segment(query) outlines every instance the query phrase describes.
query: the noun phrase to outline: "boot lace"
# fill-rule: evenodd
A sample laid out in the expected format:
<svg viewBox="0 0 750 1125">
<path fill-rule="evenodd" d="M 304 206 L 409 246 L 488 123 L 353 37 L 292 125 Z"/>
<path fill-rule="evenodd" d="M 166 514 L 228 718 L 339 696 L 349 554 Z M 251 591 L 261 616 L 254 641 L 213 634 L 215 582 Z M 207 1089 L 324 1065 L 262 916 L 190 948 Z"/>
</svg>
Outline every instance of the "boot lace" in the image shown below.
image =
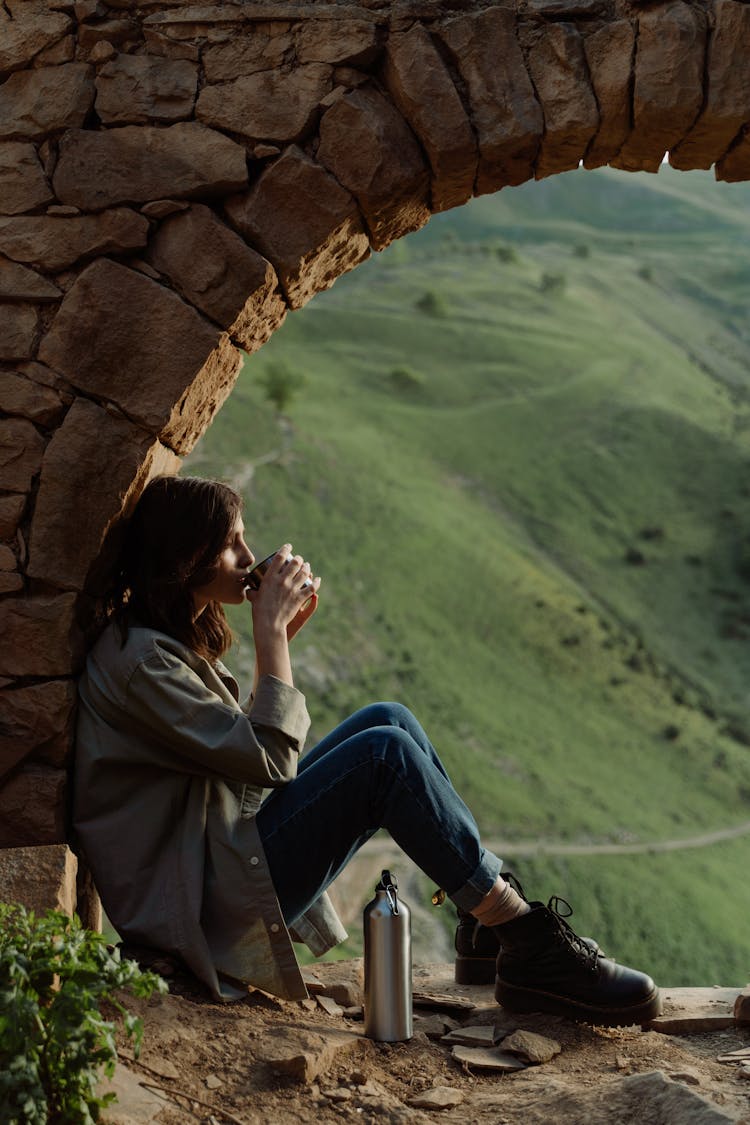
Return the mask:
<svg viewBox="0 0 750 1125">
<path fill-rule="evenodd" d="M 575 932 L 566 920 L 574 913 L 570 904 L 560 896 L 552 896 L 548 903 L 548 909 L 555 917 L 561 940 L 571 946 L 587 968 L 594 972 L 597 968 L 598 950 L 592 947 L 579 936 Z"/>
</svg>

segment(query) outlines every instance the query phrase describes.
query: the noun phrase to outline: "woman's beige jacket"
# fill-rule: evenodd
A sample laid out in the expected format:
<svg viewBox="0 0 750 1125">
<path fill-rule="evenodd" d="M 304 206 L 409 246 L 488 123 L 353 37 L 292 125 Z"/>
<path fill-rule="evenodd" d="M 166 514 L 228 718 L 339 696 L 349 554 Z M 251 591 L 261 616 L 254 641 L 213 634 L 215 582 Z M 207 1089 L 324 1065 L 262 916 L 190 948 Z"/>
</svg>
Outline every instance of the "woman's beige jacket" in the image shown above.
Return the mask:
<svg viewBox="0 0 750 1125">
<path fill-rule="evenodd" d="M 266 787 L 279 787 L 294 779 L 309 723 L 304 697 L 297 689 L 271 676 L 261 676 L 255 695 L 240 707 L 237 683 L 221 664 L 216 668 L 171 637 L 144 627 L 130 627 L 124 647 L 117 627 L 108 626 L 91 652 L 81 679 L 74 790 L 74 827 L 81 848 L 92 870 L 107 915 L 123 939 L 178 954 L 218 999 L 240 995 L 235 982 L 244 982 L 286 998 L 304 998 L 306 991 L 274 889 L 254 818 Z M 294 935 L 319 955 L 347 936 L 326 894 L 295 925 Z"/>
</svg>

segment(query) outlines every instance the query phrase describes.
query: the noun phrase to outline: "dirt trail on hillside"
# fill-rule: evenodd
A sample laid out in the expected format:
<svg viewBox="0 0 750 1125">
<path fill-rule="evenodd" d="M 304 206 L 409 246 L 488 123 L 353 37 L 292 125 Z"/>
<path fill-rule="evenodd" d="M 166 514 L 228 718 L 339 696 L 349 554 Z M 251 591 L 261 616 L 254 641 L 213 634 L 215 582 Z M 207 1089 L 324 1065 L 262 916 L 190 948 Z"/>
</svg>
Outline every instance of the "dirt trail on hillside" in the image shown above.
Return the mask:
<svg viewBox="0 0 750 1125">
<path fill-rule="evenodd" d="M 361 913 L 364 903 L 369 900 L 383 868 L 392 868 L 396 873 L 402 895 L 412 911 L 412 936 L 415 958 L 423 962 L 440 962 L 452 958 L 452 927 L 456 913 L 448 902 L 449 921 L 425 900 L 426 877 L 389 837 L 377 835 L 360 850 L 331 888 L 332 898 L 345 926 L 352 931 L 361 924 Z M 734 826 L 703 833 L 690 837 L 657 841 L 616 843 L 570 843 L 541 839 L 518 841 L 485 839 L 485 846 L 499 856 L 512 855 L 514 859 L 539 856 L 623 855 L 660 853 L 705 847 L 750 834 L 750 820 Z"/>
</svg>

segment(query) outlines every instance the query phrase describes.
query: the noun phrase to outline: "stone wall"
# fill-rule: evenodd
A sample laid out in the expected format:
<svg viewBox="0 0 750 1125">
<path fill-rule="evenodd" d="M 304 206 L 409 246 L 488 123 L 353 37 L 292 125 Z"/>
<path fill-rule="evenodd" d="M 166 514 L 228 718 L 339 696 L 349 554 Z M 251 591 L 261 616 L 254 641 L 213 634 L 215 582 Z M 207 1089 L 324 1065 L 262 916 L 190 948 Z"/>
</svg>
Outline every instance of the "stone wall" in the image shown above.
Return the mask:
<svg viewBox="0 0 750 1125">
<path fill-rule="evenodd" d="M 255 352 L 293 310 L 377 250 L 471 197 L 579 166 L 657 171 L 666 150 L 677 169 L 715 167 L 718 179 L 750 177 L 750 7 L 736 0 L 643 4 L 618 0 L 524 0 L 489 7 L 485 0 L 364 0 L 359 4 L 320 2 L 187 4 L 180 0 L 5 0 L 0 7 L 0 814 L 0 848 L 54 844 L 65 840 L 65 798 L 75 694 L 92 604 L 101 589 L 120 520 L 153 474 L 175 471 L 231 391 L 243 351 Z"/>
</svg>

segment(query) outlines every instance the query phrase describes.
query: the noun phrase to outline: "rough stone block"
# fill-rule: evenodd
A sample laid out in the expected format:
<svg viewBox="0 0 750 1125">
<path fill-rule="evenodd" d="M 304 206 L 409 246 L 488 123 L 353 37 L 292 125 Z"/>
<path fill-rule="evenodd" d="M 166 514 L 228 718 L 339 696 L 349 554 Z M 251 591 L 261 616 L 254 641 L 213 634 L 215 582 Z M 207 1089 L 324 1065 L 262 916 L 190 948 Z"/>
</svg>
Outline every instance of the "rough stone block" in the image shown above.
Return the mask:
<svg viewBox="0 0 750 1125">
<path fill-rule="evenodd" d="M 65 411 L 65 405 L 59 393 L 51 388 L 42 386 L 20 375 L 0 370 L 0 402 L 5 413 L 12 415 L 24 417 L 47 427 L 55 426 L 61 419 Z M 2 278 L 2 269 L 0 269 L 0 281 Z"/>
<path fill-rule="evenodd" d="M 666 1034 L 689 1034 L 693 1032 L 719 1030 L 732 1026 L 734 1022 L 733 1009 L 739 988 L 704 987 L 688 988 L 661 988 L 662 1012 L 647 1024 L 648 1029 Z"/>
<path fill-rule="evenodd" d="M 183 122 L 162 128 L 147 126 L 127 126 L 107 131 L 71 130 L 61 137 L 59 157 L 53 178 L 54 191 L 62 203 L 74 205 L 84 210 L 97 210 L 122 202 L 142 203 L 161 198 L 191 198 L 208 195 L 220 195 L 240 190 L 248 184 L 246 152 L 239 144 L 198 122 Z"/>
<path fill-rule="evenodd" d="M 40 469 L 45 445 L 45 441 L 31 422 L 23 419 L 13 418 L 0 420 L 0 484 L 5 491 L 28 493 L 35 475 Z"/>
<path fill-rule="evenodd" d="M 64 588 L 81 589 L 86 585 L 90 592 L 100 592 L 90 572 L 93 563 L 99 559 L 99 572 L 112 560 L 99 558 L 103 546 L 119 518 L 128 512 L 152 475 L 177 472 L 180 461 L 149 434 L 122 416 L 114 416 L 87 399 L 77 399 L 51 440 L 44 458 L 38 495 L 32 523 L 28 574 Z"/>
<path fill-rule="evenodd" d="M 750 40 L 750 8 L 745 4 L 729 0 L 716 0 L 712 7 L 713 22 L 708 43 L 704 103 L 699 117 L 685 138 L 670 151 L 670 163 L 677 169 L 707 168 L 723 157 L 750 117 L 750 74 L 747 63 Z"/>
<path fill-rule="evenodd" d="M 535 43 L 529 47 L 529 68 L 544 115 L 544 132 L 535 167 L 535 178 L 540 179 L 553 174 L 577 168 L 599 126 L 599 114 L 596 100 L 587 79 L 587 70 L 581 38 L 575 27 L 562 23 L 555 23 L 545 27 Z"/>
<path fill-rule="evenodd" d="M 524 62 L 516 31 L 516 14 L 513 9 L 494 7 L 480 12 L 462 15 L 445 23 L 436 30 L 451 55 L 453 64 L 462 77 L 468 97 L 470 117 L 479 143 L 479 165 L 475 191 L 477 195 L 496 191 L 507 185 L 517 185 L 531 178 L 543 130 L 543 116 Z"/>
<path fill-rule="evenodd" d="M 96 80 L 96 112 L 104 123 L 145 123 L 149 121 L 173 122 L 191 117 L 196 96 L 198 73 L 196 64 L 186 60 L 171 60 L 143 55 L 120 54 L 99 69 Z"/>
<path fill-rule="evenodd" d="M 390 35 L 387 45 L 383 75 L 391 97 L 419 139 L 429 159 L 432 171 L 431 210 L 438 212 L 465 203 L 472 194 L 478 159 L 476 142 L 462 103 L 448 71 L 429 34 L 421 24 L 415 24 L 407 33 Z"/>
<path fill-rule="evenodd" d="M 59 11 L 51 11 L 49 3 L 44 0 L 6 0 L 0 7 L 0 73 L 18 69 L 27 65 L 40 52 L 64 36 L 72 25 L 70 17 Z"/>
<path fill-rule="evenodd" d="M 298 25 L 296 39 L 296 54 L 300 63 L 319 62 L 339 65 L 368 66 L 374 62 L 379 53 L 378 29 L 374 22 L 362 19 L 350 19 L 343 17 L 336 20 L 335 34 L 331 33 L 330 22 L 308 19 Z"/>
<path fill-rule="evenodd" d="M 76 63 L 16 72 L 0 88 L 0 140 L 27 138 L 42 138 L 55 130 L 81 127 L 93 103 L 95 92 L 92 69 L 87 63 Z"/>
<path fill-rule="evenodd" d="M 359 211 L 353 198 L 333 177 L 294 146 L 290 146 L 281 157 L 264 172 L 250 191 L 227 201 L 226 212 L 236 229 L 274 265 L 291 308 L 300 308 L 318 291 L 329 288 L 338 276 L 355 267 L 369 255 L 369 240 L 363 229 Z"/>
<path fill-rule="evenodd" d="M 617 157 L 610 161 L 612 166 L 631 171 L 641 170 L 657 173 L 664 155 L 683 140 L 698 116 L 703 100 L 703 84 L 706 38 L 706 18 L 704 13 L 679 0 L 639 13 L 633 98 L 633 129 Z"/>
<path fill-rule="evenodd" d="M 2 332 L 0 332 L 0 360 L 25 360 L 33 357 L 36 345 L 38 318 L 37 309 L 32 305 L 2 303 L 0 307 L 0 315 L 2 319 Z"/>
<path fill-rule="evenodd" d="M 130 209 L 121 207 L 95 214 L 74 216 L 42 215 L 0 218 L 0 252 L 15 261 L 36 265 L 55 272 L 69 267 L 81 258 L 112 253 L 118 254 L 146 246 L 149 228 L 147 218 Z"/>
<path fill-rule="evenodd" d="M 0 496 L 0 540 L 9 540 L 14 537 L 24 511 L 27 497 L 24 493 L 20 495 Z M 0 436 L 0 448 L 2 448 L 2 440 Z"/>
<path fill-rule="evenodd" d="M 249 353 L 256 351 L 282 323 L 286 314 L 286 305 L 279 291 L 276 274 L 269 262 L 245 244 L 237 234 L 219 221 L 209 208 L 196 204 L 187 211 L 173 216 L 161 224 L 149 247 L 149 259 L 159 272 L 167 277 L 184 297 L 219 324 Z"/>
<path fill-rule="evenodd" d="M 67 35 L 55 43 L 46 48 L 37 55 L 33 62 L 33 66 L 56 66 L 75 60 L 76 46 L 75 36 Z"/>
<path fill-rule="evenodd" d="M 584 157 L 584 167 L 591 169 L 605 165 L 616 156 L 626 139 L 630 129 L 630 87 L 634 64 L 635 32 L 634 26 L 629 20 L 618 20 L 605 24 L 584 39 L 584 48 L 589 72 L 600 115 L 599 128 Z"/>
<path fill-rule="evenodd" d="M 54 197 L 46 178 L 34 145 L 27 142 L 0 142 L 0 214 L 17 214 L 28 211 L 52 201 Z"/>
<path fill-rule="evenodd" d="M 189 451 L 229 393 L 239 369 L 240 357 L 219 329 L 207 321 L 172 292 L 139 273 L 102 258 L 85 268 L 65 297 L 50 331 L 40 344 L 40 359 L 63 375 L 77 388 L 116 403 L 124 412 L 180 455 Z"/>
<path fill-rule="evenodd" d="M 715 176 L 717 180 L 727 182 L 736 182 L 750 180 L 750 139 L 744 134 L 741 139 L 732 146 L 724 157 L 717 161 L 715 168 Z"/>
<path fill-rule="evenodd" d="M 66 593 L 56 596 L 5 598 L 0 603 L 0 633 L 4 640 L 0 655 L 0 675 L 49 677 L 68 676 L 78 671 L 82 665 L 83 651 L 82 638 L 74 620 L 75 594 Z"/>
<path fill-rule="evenodd" d="M 206 79 L 209 83 L 227 82 L 239 77 L 263 71 L 271 71 L 276 69 L 285 61 L 285 57 L 292 47 L 292 37 L 288 33 L 271 37 L 255 27 L 225 43 L 207 46 L 203 54 L 203 62 Z"/>
<path fill-rule="evenodd" d="M 13 847 L 0 850 L 0 903 L 18 903 L 37 914 L 42 914 L 49 909 L 58 910 L 72 917 L 76 907 L 76 876 L 78 864 L 75 855 L 65 843 L 34 847 Z"/>
<path fill-rule="evenodd" d="M 34 764 L 26 764 L 0 783 L 0 849 L 65 843 L 66 826 L 67 771 Z"/>
<path fill-rule="evenodd" d="M 4 776 L 24 759 L 32 755 L 51 765 L 60 766 L 64 765 L 72 747 L 72 728 L 76 699 L 76 688 L 73 680 L 51 680 L 18 688 L 7 688 L 0 691 L 0 777 Z"/>
<path fill-rule="evenodd" d="M 137 21 L 128 19 L 106 19 L 93 24 L 78 24 L 78 42 L 81 50 L 90 54 L 96 48 L 97 44 L 104 42 L 121 49 L 138 42 L 140 37 L 140 28 Z M 135 56 L 123 55 L 123 59 Z"/>
<path fill-rule="evenodd" d="M 331 87 L 331 67 L 316 63 L 312 63 L 287 72 L 268 70 L 216 85 L 204 87 L 198 98 L 195 117 L 209 125 L 228 130 L 256 140 L 297 141 L 310 131 L 318 116 L 318 106 Z"/>
<path fill-rule="evenodd" d="M 23 589 L 24 584 L 22 575 L 18 572 L 2 571 L 0 574 L 0 593 L 4 594 L 17 592 Z"/>
<path fill-rule="evenodd" d="M 321 122 L 317 159 L 334 174 L 337 180 L 356 197 L 370 231 L 372 248 L 380 250 L 396 239 L 423 226 L 429 219 L 429 174 L 416 139 L 405 121 L 389 101 L 373 88 L 359 88 L 341 97 L 325 114 Z"/>
<path fill-rule="evenodd" d="M 0 256 L 0 301 L 22 301 L 49 302 L 59 300 L 62 296 L 62 291 L 46 278 L 36 272 Z"/>
</svg>

